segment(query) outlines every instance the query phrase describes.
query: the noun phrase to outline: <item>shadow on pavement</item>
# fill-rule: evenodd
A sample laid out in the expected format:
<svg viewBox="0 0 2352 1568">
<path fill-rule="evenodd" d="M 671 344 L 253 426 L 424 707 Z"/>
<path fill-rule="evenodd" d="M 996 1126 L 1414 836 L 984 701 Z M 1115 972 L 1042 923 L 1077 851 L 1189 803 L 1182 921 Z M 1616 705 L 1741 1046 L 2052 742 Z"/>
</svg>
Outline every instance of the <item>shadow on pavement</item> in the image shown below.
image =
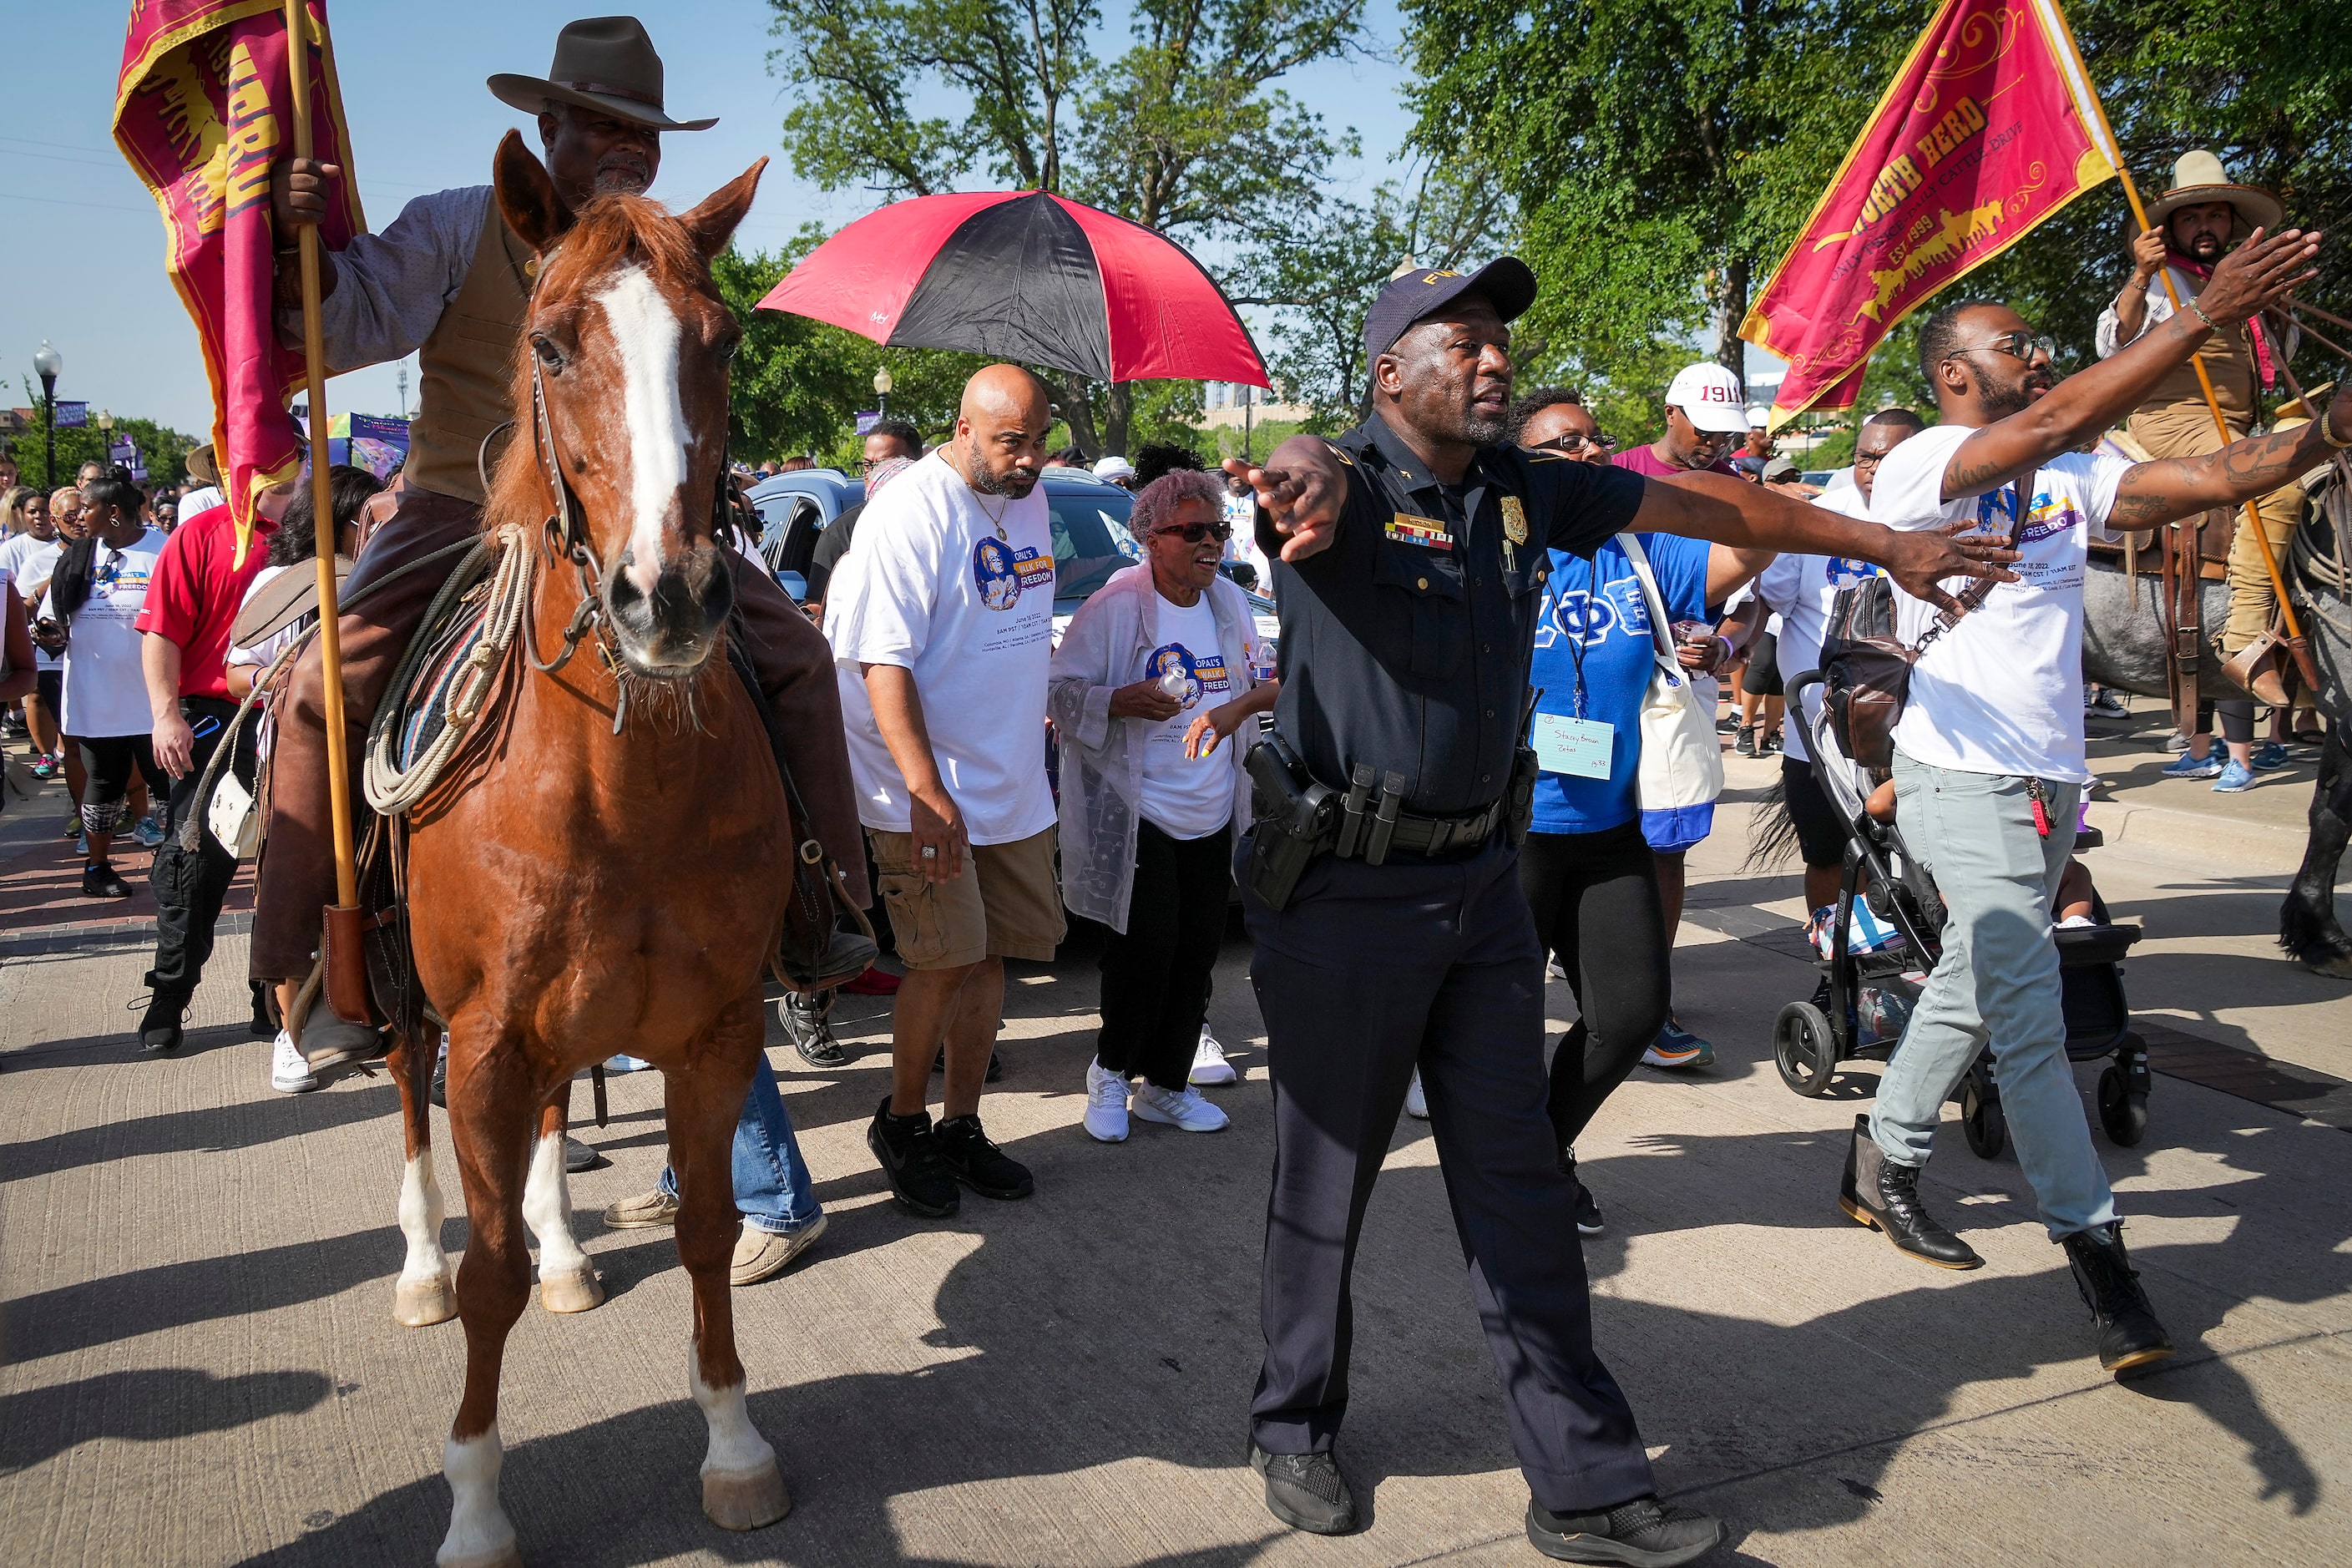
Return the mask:
<svg viewBox="0 0 2352 1568">
<path fill-rule="evenodd" d="M 115 1373 L 0 1396 L 0 1475 L 24 1469 L 89 1441 L 160 1442 L 223 1431 L 314 1406 L 327 1396 L 332 1385 L 327 1376 L 312 1371 L 273 1371 L 221 1378 L 198 1369 L 178 1368 Z"/>
</svg>

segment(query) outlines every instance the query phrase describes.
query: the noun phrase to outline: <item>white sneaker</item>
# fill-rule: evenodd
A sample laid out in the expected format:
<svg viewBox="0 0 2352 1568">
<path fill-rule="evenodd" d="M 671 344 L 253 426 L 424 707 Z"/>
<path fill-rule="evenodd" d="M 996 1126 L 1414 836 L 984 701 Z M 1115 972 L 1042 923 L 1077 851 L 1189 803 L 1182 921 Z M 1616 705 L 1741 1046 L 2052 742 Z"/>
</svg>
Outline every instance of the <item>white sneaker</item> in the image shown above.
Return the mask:
<svg viewBox="0 0 2352 1568">
<path fill-rule="evenodd" d="M 1410 1081 L 1404 1102 L 1404 1110 L 1409 1116 L 1416 1120 L 1428 1121 L 1430 1114 L 1417 1067 Z"/>
<path fill-rule="evenodd" d="M 603 1062 L 604 1069 L 608 1074 L 624 1074 L 649 1070 L 654 1065 L 650 1061 L 624 1053 L 616 1053 Z"/>
<path fill-rule="evenodd" d="M 1128 1080 L 1101 1068 L 1098 1060 L 1090 1061 L 1087 1070 L 1087 1102 L 1083 1120 L 1087 1132 L 1098 1141 L 1108 1142 L 1124 1142 L 1129 1133 Z"/>
<path fill-rule="evenodd" d="M 281 1029 L 277 1035 L 274 1045 L 271 1086 L 278 1092 L 291 1094 L 307 1092 L 317 1089 L 319 1084 L 304 1056 L 287 1031 Z"/>
<path fill-rule="evenodd" d="M 1213 1132 L 1225 1129 L 1230 1124 L 1226 1113 L 1189 1086 L 1179 1092 L 1162 1089 L 1146 1082 L 1137 1088 L 1133 1113 L 1146 1121 L 1170 1125 L 1192 1132 Z"/>
<path fill-rule="evenodd" d="M 1189 1082 L 1198 1086 L 1218 1086 L 1233 1084 L 1238 1075 L 1226 1060 L 1222 1045 L 1214 1037 L 1205 1020 L 1202 1025 L 1194 1059 L 1189 1074 Z"/>
</svg>

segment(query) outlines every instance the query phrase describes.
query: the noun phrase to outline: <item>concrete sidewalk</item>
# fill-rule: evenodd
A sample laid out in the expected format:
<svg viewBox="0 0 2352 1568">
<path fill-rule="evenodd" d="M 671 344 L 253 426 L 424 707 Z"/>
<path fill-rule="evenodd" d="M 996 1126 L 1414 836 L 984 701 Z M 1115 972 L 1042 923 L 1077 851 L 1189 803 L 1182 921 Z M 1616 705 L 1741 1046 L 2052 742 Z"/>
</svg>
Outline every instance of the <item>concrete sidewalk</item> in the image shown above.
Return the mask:
<svg viewBox="0 0 2352 1568">
<path fill-rule="evenodd" d="M 1078 1127 L 1097 989 L 1088 952 L 1022 971 L 1010 988 L 1006 1082 L 984 1104 L 992 1131 L 1038 1174 L 1037 1197 L 919 1223 L 888 1202 L 862 1132 L 887 1082 L 887 1000 L 845 998 L 838 1025 L 855 1064 L 815 1074 L 771 1037 L 832 1230 L 791 1274 L 735 1296 L 754 1417 L 778 1449 L 798 1506 L 772 1529 L 730 1537 L 697 1508 L 703 1425 L 684 1390 L 689 1296 L 666 1233 L 604 1233 L 596 1211 L 650 1184 L 664 1153 L 656 1075 L 612 1079 L 612 1126 L 578 1130 L 612 1162 L 572 1181 L 578 1232 L 604 1270 L 612 1300 L 581 1318 L 529 1310 L 509 1342 L 502 1409 L 505 1500 L 532 1563 L 1528 1564 L 1518 1478 L 1425 1128 L 1401 1124 L 1359 1258 L 1354 1405 L 1339 1451 L 1371 1523 L 1344 1541 L 1295 1536 L 1266 1516 L 1243 1459 L 1269 1144 L 1262 1034 L 1238 938 L 1220 966 L 1213 1017 L 1246 1081 L 1217 1094 L 1235 1124 L 1213 1138 L 1139 1125 L 1126 1145 L 1095 1145 Z M 2352 1139 L 2334 1127 L 2173 1076 L 2159 1078 L 2141 1147 L 2099 1146 L 2123 1195 L 2142 1275 L 2184 1353 L 2158 1376 L 2119 1387 L 2096 1370 L 2088 1318 L 2009 1156 L 1982 1163 L 1948 1130 L 1927 1188 L 1990 1263 L 1960 1276 L 1906 1262 L 1834 1208 L 1844 1138 L 1874 1074 L 1852 1068 L 1819 1101 L 1790 1095 L 1769 1065 L 1770 1020 L 1812 982 L 1784 941 L 1799 906 L 1793 876 L 1743 871 L 1745 806 L 1778 768 L 1735 759 L 1722 827 L 1694 858 L 1693 909 L 1676 958 L 1680 1016 L 1720 1050 L 1709 1074 L 1636 1073 L 1579 1148 L 1610 1229 L 1587 1244 L 1601 1349 L 1636 1406 L 1665 1490 L 1732 1522 L 1727 1563 L 2324 1563 L 2352 1551 Z M 289 1099 L 268 1090 L 266 1046 L 246 1039 L 242 939 L 225 940 L 181 1056 L 144 1062 L 128 1036 L 149 950 L 136 940 L 17 956 L 0 965 L 0 1256 L 7 1364 L 0 1370 L 0 1512 L 14 1561 L 49 1564 L 427 1562 L 447 1522 L 439 1453 L 463 1376 L 461 1329 L 400 1330 L 390 1321 L 400 1148 L 394 1091 L 379 1079 Z M 2116 913 L 2149 929 L 2126 982 L 2140 1012 L 2221 1051 L 2260 1051 L 2310 1075 L 2352 1076 L 2352 988 L 2302 973 L 2267 945 L 2282 877 L 2160 857 L 2127 839 L 2088 858 Z M 1573 1005 L 1552 984 L 1556 1030 Z"/>
</svg>

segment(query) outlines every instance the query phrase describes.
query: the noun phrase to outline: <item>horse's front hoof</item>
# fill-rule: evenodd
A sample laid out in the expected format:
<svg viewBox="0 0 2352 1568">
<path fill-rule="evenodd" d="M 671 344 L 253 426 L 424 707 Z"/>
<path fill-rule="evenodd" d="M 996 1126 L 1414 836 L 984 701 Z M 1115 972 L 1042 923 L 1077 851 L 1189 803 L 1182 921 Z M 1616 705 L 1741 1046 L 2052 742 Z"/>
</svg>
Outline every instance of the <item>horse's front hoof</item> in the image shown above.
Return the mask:
<svg viewBox="0 0 2352 1568">
<path fill-rule="evenodd" d="M 761 1528 L 783 1519 L 791 1511 L 792 1500 L 776 1464 L 772 1458 L 765 1466 L 744 1471 L 705 1470 L 702 1475 L 704 1510 L 710 1521 L 723 1529 L 740 1531 Z"/>
<path fill-rule="evenodd" d="M 2352 951 L 2338 951 L 2321 958 L 2305 960 L 2305 965 L 2309 971 L 2321 976 L 2336 979 L 2352 980 Z"/>
<path fill-rule="evenodd" d="M 395 1284 L 394 1321 L 403 1326 L 416 1328 L 436 1325 L 457 1316 L 454 1281 L 446 1270 L 436 1276 L 414 1281 L 404 1278 Z"/>
<path fill-rule="evenodd" d="M 576 1313 L 588 1311 L 603 1304 L 605 1299 L 599 1276 L 592 1263 L 575 1272 L 542 1276 L 540 1290 L 541 1302 L 546 1310 L 557 1313 Z"/>
<path fill-rule="evenodd" d="M 523 1568 L 523 1560 L 515 1543 L 509 1542 L 502 1547 L 488 1552 L 460 1556 L 448 1554 L 446 1548 L 436 1558 L 436 1568 Z"/>
</svg>

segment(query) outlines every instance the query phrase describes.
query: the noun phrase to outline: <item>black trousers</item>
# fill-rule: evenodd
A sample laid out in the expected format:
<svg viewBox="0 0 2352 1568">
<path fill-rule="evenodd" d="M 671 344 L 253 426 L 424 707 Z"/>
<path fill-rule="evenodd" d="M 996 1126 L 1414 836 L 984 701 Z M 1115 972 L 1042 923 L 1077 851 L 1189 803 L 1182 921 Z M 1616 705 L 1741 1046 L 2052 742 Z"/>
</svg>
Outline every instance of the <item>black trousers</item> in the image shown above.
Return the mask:
<svg viewBox="0 0 2352 1568">
<path fill-rule="evenodd" d="M 1638 821 L 1590 834 L 1529 834 L 1519 856 L 1518 879 L 1543 945 L 1559 955 L 1582 1015 L 1563 1038 L 1551 1065 L 1549 1113 L 1561 1146 L 1572 1142 L 1609 1095 L 1629 1074 L 1667 1018 L 1672 998 L 1667 942 L 1652 854 Z"/>
<path fill-rule="evenodd" d="M 1097 1057 L 1106 1070 L 1176 1091 L 1187 1084 L 1209 995 L 1209 978 L 1222 945 L 1232 879 L 1231 825 L 1199 839 L 1177 839 L 1143 819 L 1138 823 L 1136 866 L 1125 933 L 1108 931 L 1100 958 L 1102 1025 Z"/>
<path fill-rule="evenodd" d="M 1545 1113 L 1541 949 L 1516 880 L 1515 853 L 1500 839 L 1465 860 L 1443 863 L 1400 856 L 1379 868 L 1328 857 L 1307 869 L 1288 907 L 1278 913 L 1244 892 L 1244 910 L 1256 949 L 1251 974 L 1268 1032 L 1276 1146 L 1262 1275 L 1262 1325 L 1267 1350 L 1253 1405 L 1253 1436 L 1270 1453 L 1327 1452 L 1346 1411 L 1352 1313 L 1349 1276 L 1366 1205 L 1396 1124 L 1412 1069 L 1420 1068 L 1441 1168 L 1473 1295 L 1501 1382 L 1510 1431 L 1535 1501 L 1559 1513 L 1600 1510 L 1655 1489 L 1627 1400 L 1591 1349 L 1589 1288 L 1574 1220 L 1574 1184 L 1559 1170 L 1556 1134 Z"/>
<path fill-rule="evenodd" d="M 196 790 L 236 710 L 236 703 L 223 699 L 182 697 L 179 710 L 195 732 L 189 773 L 172 781 L 160 818 L 166 836 L 153 860 L 150 877 L 158 908 L 158 941 L 151 984 L 157 994 L 185 999 L 196 989 L 215 944 L 215 928 L 225 897 L 236 874 L 236 858 L 200 823 L 197 849 L 192 852 L 180 847 L 181 826 L 203 807 Z M 230 763 L 241 783 L 250 789 L 254 779 L 254 723 L 250 721 L 239 731 L 237 752 Z"/>
</svg>

